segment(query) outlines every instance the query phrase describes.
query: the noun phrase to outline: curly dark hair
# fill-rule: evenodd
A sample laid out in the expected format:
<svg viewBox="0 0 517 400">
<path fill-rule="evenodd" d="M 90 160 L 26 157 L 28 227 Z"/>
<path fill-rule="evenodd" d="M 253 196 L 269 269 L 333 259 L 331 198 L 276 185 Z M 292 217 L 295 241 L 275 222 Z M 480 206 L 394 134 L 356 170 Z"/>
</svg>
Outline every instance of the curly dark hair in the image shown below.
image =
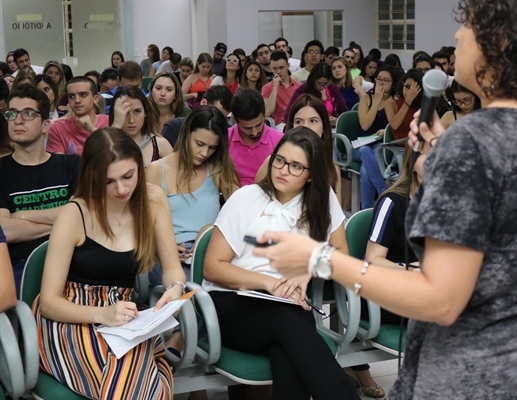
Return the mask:
<svg viewBox="0 0 517 400">
<path fill-rule="evenodd" d="M 517 31 L 515 23 L 517 19 L 517 2 L 513 0 L 460 0 L 456 13 L 458 21 L 471 28 L 483 55 L 483 60 L 476 60 L 476 79 L 481 89 L 485 95 L 500 98 L 506 98 L 517 99 Z M 486 83 L 487 74 L 491 74 L 489 84 Z"/>
</svg>

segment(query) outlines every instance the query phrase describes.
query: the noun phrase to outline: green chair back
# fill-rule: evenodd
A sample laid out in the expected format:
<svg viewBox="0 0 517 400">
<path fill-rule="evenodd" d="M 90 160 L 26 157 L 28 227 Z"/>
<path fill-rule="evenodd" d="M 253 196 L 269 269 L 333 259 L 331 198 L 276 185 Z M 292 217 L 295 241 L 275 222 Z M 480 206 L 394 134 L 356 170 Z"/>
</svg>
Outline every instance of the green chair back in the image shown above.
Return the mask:
<svg viewBox="0 0 517 400">
<path fill-rule="evenodd" d="M 388 124 L 385 129 L 385 131 L 383 139 L 383 143 L 389 143 L 393 141 L 394 139 L 390 124 Z M 384 151 L 384 156 L 386 164 L 390 164 L 393 157 L 393 153 L 389 151 Z"/>
<path fill-rule="evenodd" d="M 358 113 L 357 111 L 348 111 L 341 114 L 338 119 L 336 125 L 336 133 L 344 134 L 351 142 L 357 139 L 357 133 L 359 132 L 360 128 Z M 340 149 L 338 144 L 338 149 L 342 154 L 346 154 L 346 149 Z"/>
<path fill-rule="evenodd" d="M 358 111 L 359 106 L 359 102 L 355 104 L 354 104 L 351 110 L 354 111 Z"/>
<path fill-rule="evenodd" d="M 30 306 L 32 307 L 34 300 L 41 291 L 41 284 L 44 264 L 48 247 L 48 240 L 36 248 L 31 254 L 27 260 L 24 270 L 21 286 L 21 299 Z"/>
<path fill-rule="evenodd" d="M 41 284 L 44 264 L 48 247 L 48 240 L 35 249 L 31 254 L 27 260 L 24 270 L 21 287 L 21 300 L 31 306 L 37 296 L 41 290 Z M 47 400 L 83 400 L 86 398 L 69 389 L 47 373 L 40 371 L 36 385 L 32 390 L 38 397 Z"/>
<path fill-rule="evenodd" d="M 191 267 L 191 280 L 197 284 L 201 285 L 203 280 L 203 275 L 204 261 L 206 253 L 213 231 L 213 226 L 207 230 L 198 238 L 193 254 L 192 262 Z"/>
<path fill-rule="evenodd" d="M 371 224 L 373 217 L 373 209 L 369 208 L 360 211 L 351 216 L 346 225 L 345 230 L 348 247 L 351 256 L 357 258 L 362 259 L 365 253 Z"/>
<path fill-rule="evenodd" d="M 152 77 L 144 77 L 142 81 L 142 87 L 144 90 L 148 90 L 150 84 L 154 78 Z"/>
</svg>

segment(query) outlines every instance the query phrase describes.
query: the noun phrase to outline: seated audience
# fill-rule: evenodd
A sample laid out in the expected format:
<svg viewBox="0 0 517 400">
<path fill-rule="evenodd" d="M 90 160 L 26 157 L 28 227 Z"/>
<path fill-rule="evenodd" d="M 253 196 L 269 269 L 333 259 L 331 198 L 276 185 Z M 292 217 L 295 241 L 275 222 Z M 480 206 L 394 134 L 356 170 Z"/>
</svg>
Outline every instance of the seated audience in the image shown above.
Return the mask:
<svg viewBox="0 0 517 400">
<path fill-rule="evenodd" d="M 157 257 L 161 260 L 162 283 L 167 289 L 156 305 L 157 309 L 184 293 L 185 279 L 173 242 L 174 232 L 166 196 L 160 188 L 146 184 L 141 151 L 131 138 L 119 129 L 105 128 L 95 132 L 87 139 L 81 163 L 80 178 L 74 200 L 63 208 L 52 231 L 45 262 L 40 296 L 36 298 L 33 307 L 38 326 L 40 348 L 41 368 L 73 391 L 89 398 L 102 399 L 169 399 L 173 396 L 172 370 L 163 357 L 164 347 L 160 336 L 152 337 L 135 346 L 120 358 L 115 357 L 101 335 L 96 332 L 96 325 L 123 326 L 139 314 L 136 304 L 131 300 L 137 274 L 150 271 Z"/>
<path fill-rule="evenodd" d="M 181 54 L 177 53 L 173 53 L 170 57 L 169 61 L 162 62 L 161 64 L 153 76 L 157 74 L 166 72 L 169 73 L 174 73 L 179 72 L 181 60 L 182 59 Z"/>
<path fill-rule="evenodd" d="M 60 63 L 56 61 L 50 61 L 45 64 L 43 70 L 43 74 L 46 74 L 50 76 L 57 86 L 58 90 L 58 93 L 57 97 L 58 101 L 64 96 L 66 95 L 66 81 L 63 69 Z"/>
<path fill-rule="evenodd" d="M 378 62 L 373 55 L 368 55 L 364 58 L 360 73 L 355 79 L 354 77 L 353 83 L 359 98 L 360 98 L 373 88 L 374 84 L 374 80 L 378 66 Z"/>
<path fill-rule="evenodd" d="M 24 69 L 19 71 L 19 72 L 16 76 L 13 82 L 11 89 L 12 90 L 16 89 L 17 86 L 24 84 L 31 84 L 35 77 L 36 77 L 36 73 L 31 69 Z"/>
<path fill-rule="evenodd" d="M 130 136 L 133 141 L 138 145 L 142 152 L 144 168 L 152 162 L 164 157 L 172 152 L 172 147 L 166 139 L 153 133 L 151 129 L 153 125 L 153 116 L 149 109 L 148 102 L 141 90 L 133 86 L 127 85 L 119 88 L 113 99 L 115 105 L 110 109 L 109 120 L 110 126 L 120 129 Z"/>
<path fill-rule="evenodd" d="M 420 109 L 423 94 L 422 89 L 422 79 L 423 75 L 417 68 L 412 68 L 401 78 L 397 88 L 396 98 L 388 100 L 385 104 L 386 116 L 390 125 L 391 131 L 395 140 L 407 138 L 410 129 L 409 125 L 413 118 L 414 113 Z M 405 143 L 399 143 L 396 145 L 404 149 Z"/>
<path fill-rule="evenodd" d="M 272 69 L 271 62 L 271 50 L 267 44 L 262 43 L 258 45 L 256 49 L 257 55 L 256 60 L 260 63 L 268 81 L 268 82 L 272 81 L 275 74 Z"/>
<path fill-rule="evenodd" d="M 397 67 L 402 67 L 400 59 L 397 54 L 391 53 L 386 56 L 383 66 L 384 65 L 391 65 Z"/>
<path fill-rule="evenodd" d="M 186 117 L 190 111 L 190 108 L 186 106 L 184 102 L 180 84 L 177 78 L 173 74 L 167 73 L 160 73 L 154 77 L 149 86 L 149 95 L 147 98 L 149 105 L 149 110 L 152 115 L 152 120 L 151 133 L 160 133 L 165 123 L 173 118 L 182 117 Z"/>
<path fill-rule="evenodd" d="M 293 279 L 284 278 L 270 266 L 267 259 L 255 257 L 252 253 L 254 246 L 243 242 L 244 235 L 266 230 L 277 230 L 303 233 L 321 241 L 327 240 L 341 251 L 347 251 L 343 224 L 345 217 L 329 185 L 328 169 L 320 161 L 325 155 L 324 144 L 314 132 L 303 126 L 288 132 L 274 149 L 266 178 L 260 183 L 242 188 L 231 196 L 219 213 L 205 259 L 203 287 L 209 292 L 217 310 L 223 346 L 240 351 L 267 354 L 270 361 L 273 378 L 273 399 L 280 399 L 359 399 L 356 391 L 335 359 L 334 355 L 317 331 L 311 309 L 306 302 L 306 289 L 311 275 Z M 293 304 L 289 304 L 236 295 L 235 291 L 240 289 L 266 291 L 273 295 L 293 300 Z"/>
<path fill-rule="evenodd" d="M 150 76 L 150 72 L 151 70 L 152 64 L 160 60 L 160 52 L 158 47 L 154 44 L 150 44 L 147 49 L 147 58 L 143 59 L 140 63 L 140 66 L 142 70 L 143 77 L 147 77 Z"/>
<path fill-rule="evenodd" d="M 119 51 L 115 51 L 112 53 L 111 60 L 111 67 L 117 69 L 118 69 L 121 64 L 125 62 L 125 60 L 123 54 Z"/>
<path fill-rule="evenodd" d="M 232 92 L 225 86 L 215 86 L 208 89 L 200 103 L 200 105 L 214 105 L 222 114 L 226 119 L 231 110 Z M 177 117 L 170 120 L 165 123 L 161 132 L 161 135 L 168 140 L 172 147 L 174 148 L 185 117 Z"/>
<path fill-rule="evenodd" d="M 33 85 L 44 92 L 47 96 L 49 100 L 50 104 L 50 108 L 49 119 L 52 122 L 59 117 L 57 110 L 57 105 L 59 100 L 58 93 L 58 88 L 56 84 L 52 78 L 48 75 L 44 74 L 41 74 L 36 76 L 32 82 L 32 86 Z"/>
<path fill-rule="evenodd" d="M 69 103 L 73 115 L 68 118 L 59 119 L 54 122 L 49 130 L 47 145 L 47 149 L 50 153 L 69 154 L 76 154 L 80 156 L 82 153 L 85 140 L 97 129 L 108 126 L 109 120 L 108 115 L 96 115 L 96 104 L 98 100 L 97 89 L 95 84 L 91 79 L 83 77 L 74 77 L 67 85 L 67 91 Z"/>
<path fill-rule="evenodd" d="M 339 203 L 341 206 L 341 176 L 339 167 L 333 163 L 333 157 L 334 148 L 333 144 L 332 131 L 328 114 L 324 104 L 321 100 L 309 94 L 303 94 L 296 99 L 291 108 L 285 130 L 287 131 L 294 127 L 304 126 L 313 130 L 323 141 L 325 145 L 325 159 L 324 161 L 327 165 L 329 170 L 330 184 L 336 195 Z M 255 180 L 257 183 L 263 180 L 266 176 L 270 158 L 269 156 L 264 162 L 257 173 Z"/>
<path fill-rule="evenodd" d="M 324 48 L 322 44 L 319 40 L 312 40 L 307 43 L 304 48 L 303 53 L 305 56 L 305 63 L 304 67 L 292 74 L 293 79 L 299 82 L 306 82 L 312 69 L 321 62 L 324 56 Z"/>
<path fill-rule="evenodd" d="M 357 94 L 353 84 L 349 66 L 344 58 L 338 56 L 333 59 L 330 65 L 331 66 L 332 74 L 331 83 L 339 87 L 339 90 L 342 96 L 345 101 L 348 110 L 351 110 L 353 106 L 359 102 L 359 98 Z"/>
<path fill-rule="evenodd" d="M 12 76 L 18 69 L 18 67 L 14 58 L 14 51 L 11 51 L 7 53 L 6 59 L 6 63 L 7 63 L 9 67 L 11 72 L 10 73 Z"/>
<path fill-rule="evenodd" d="M 241 48 L 237 48 L 231 53 L 238 57 L 240 61 L 240 70 L 242 71 L 244 68 L 246 64 L 246 55 L 245 51 Z"/>
<path fill-rule="evenodd" d="M 385 128 L 388 123 L 386 112 L 385 105 L 388 100 L 392 100 L 397 88 L 397 82 L 394 82 L 394 67 L 390 66 L 384 66 L 379 71 L 377 75 L 374 87 L 374 93 L 366 95 L 361 98 L 359 103 L 358 114 L 360 125 L 360 130 L 357 136 L 367 136 L 376 134 L 382 137 Z M 360 177 L 360 188 L 361 192 L 362 208 L 372 208 L 374 204 L 375 193 L 379 195 L 385 191 L 387 187 L 379 168 L 375 154 L 375 151 L 382 141 L 377 141 L 371 144 L 362 146 L 353 150 L 353 160 L 361 162 Z"/>
<path fill-rule="evenodd" d="M 8 124 L 9 136 L 14 149 L 13 153 L 0 158 L 0 223 L 6 235 L 17 291 L 19 291 L 21 279 L 27 258 L 34 249 L 47 240 L 52 227 L 62 207 L 74 193 L 76 188 L 79 163 L 79 157 L 52 154 L 45 152 L 44 141 L 51 124 L 49 120 L 50 103 L 48 97 L 40 90 L 29 84 L 25 84 L 10 92 L 8 109 L 5 114 Z"/>
<path fill-rule="evenodd" d="M 194 65 L 191 58 L 189 57 L 184 57 L 180 62 L 180 70 L 179 72 L 175 72 L 174 74 L 178 79 L 180 83 L 181 87 L 190 74 L 191 75 L 194 68 Z"/>
<path fill-rule="evenodd" d="M 161 64 L 166 62 L 169 61 L 174 52 L 172 48 L 168 46 L 165 46 L 162 50 L 161 54 L 161 58 L 153 63 L 150 70 L 149 76 L 152 77 L 156 74 Z"/>
<path fill-rule="evenodd" d="M 207 53 L 201 53 L 198 57 L 194 71 L 184 82 L 182 86 L 183 99 L 188 102 L 190 108 L 198 107 L 201 100 L 211 84 L 213 72 L 212 71 L 212 57 Z"/>
<path fill-rule="evenodd" d="M 324 57 L 325 62 L 329 65 L 331 65 L 332 60 L 336 57 L 339 57 L 340 55 L 339 50 L 337 47 L 333 46 L 330 46 L 325 50 L 324 55 L 325 59 Z"/>
<path fill-rule="evenodd" d="M 85 73 L 84 76 L 90 79 L 96 84 L 98 92 L 100 92 L 100 74 L 95 70 L 90 70 Z"/>
<path fill-rule="evenodd" d="M 0 76 L 1 80 L 2 80 L 6 82 L 10 91 L 12 88 L 13 83 L 15 79 L 12 75 L 5 75 L 1 77 Z"/>
<path fill-rule="evenodd" d="M 452 105 L 452 110 L 445 113 L 441 118 L 442 125 L 446 128 L 456 121 L 458 119 L 482 107 L 479 97 L 475 95 L 472 91 L 461 85 L 457 81 L 453 80 L 450 88 L 453 96 Z"/>
<path fill-rule="evenodd" d="M 284 115 L 284 121 L 287 121 L 289 113 L 293 103 L 301 94 L 305 93 L 310 94 L 320 99 L 324 102 L 326 108 L 330 119 L 331 126 L 335 126 L 338 116 L 349 109 L 340 93 L 339 88 L 335 85 L 330 83 L 332 76 L 331 67 L 325 63 L 320 63 L 312 69 L 307 81 L 299 86 L 294 93 L 289 103 L 286 108 Z"/>
<path fill-rule="evenodd" d="M 231 104 L 231 110 L 236 124 L 231 127 L 228 131 L 230 146 L 230 155 L 237 170 L 242 187 L 253 183 L 257 172 L 263 162 L 271 153 L 283 134 L 265 124 L 265 104 L 263 98 L 257 91 L 250 89 L 245 89 L 233 97 Z"/>
<path fill-rule="evenodd" d="M 274 79 L 262 88 L 262 96 L 264 97 L 266 110 L 266 116 L 271 116 L 277 125 L 283 121 L 285 112 L 288 105 L 300 84 L 289 76 L 289 65 L 286 53 L 282 51 L 274 51 L 271 56 L 271 66 L 274 74 Z"/>
<path fill-rule="evenodd" d="M 101 95 L 104 99 L 106 103 L 106 114 L 109 114 L 110 109 L 112 104 L 113 98 L 119 87 L 127 85 L 134 86 L 142 90 L 143 94 L 147 96 L 148 91 L 142 89 L 142 71 L 138 63 L 132 61 L 128 61 L 121 64 L 120 65 L 117 72 L 117 86 L 108 92 L 101 93 Z"/>
<path fill-rule="evenodd" d="M 352 80 L 356 78 L 355 77 L 359 76 L 361 70 L 359 69 L 357 61 L 358 57 L 355 52 L 353 48 L 349 47 L 343 51 L 343 57 L 349 66 L 352 78 Z"/>
<path fill-rule="evenodd" d="M 13 77 L 16 77 L 19 72 L 26 69 L 32 70 L 35 74 L 35 75 L 43 73 L 43 67 L 31 64 L 31 62 L 29 54 L 26 49 L 21 48 L 17 48 L 13 53 L 14 60 L 16 64 L 18 69 L 12 73 Z"/>
<path fill-rule="evenodd" d="M 227 47 L 226 44 L 219 42 L 214 47 L 213 57 L 211 59 L 212 66 L 211 69 L 213 72 L 213 74 L 218 75 L 222 73 L 225 63 L 224 57 L 227 51 Z"/>
<path fill-rule="evenodd" d="M 292 51 L 290 47 L 289 46 L 287 39 L 283 38 L 284 37 L 280 37 L 275 40 L 274 45 L 275 43 L 275 50 L 285 52 L 288 58 L 289 66 L 289 71 L 292 73 L 296 72 L 297 70 L 301 69 L 300 64 L 300 60 L 298 59 L 292 58 Z"/>
<path fill-rule="evenodd" d="M 212 81 L 210 86 L 224 85 L 235 95 L 239 86 L 239 82 L 242 71 L 240 64 L 240 60 L 238 56 L 232 53 L 227 56 L 225 64 L 222 71 L 220 75 L 216 76 Z"/>
<path fill-rule="evenodd" d="M 261 92 L 263 87 L 268 83 L 267 79 L 260 63 L 256 61 L 249 61 L 245 66 L 242 74 L 241 79 L 237 93 L 243 89 L 253 89 Z"/>
</svg>

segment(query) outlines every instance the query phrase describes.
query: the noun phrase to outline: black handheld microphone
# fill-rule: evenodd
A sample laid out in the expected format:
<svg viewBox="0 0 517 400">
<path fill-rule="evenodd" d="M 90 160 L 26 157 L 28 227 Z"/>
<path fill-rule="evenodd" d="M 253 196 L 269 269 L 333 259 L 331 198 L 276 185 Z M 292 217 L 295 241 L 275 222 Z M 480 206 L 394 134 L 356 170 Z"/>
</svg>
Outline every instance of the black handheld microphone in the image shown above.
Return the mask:
<svg viewBox="0 0 517 400">
<path fill-rule="evenodd" d="M 432 69 L 425 74 L 422 82 L 423 94 L 418 125 L 424 122 L 430 125 L 435 110 L 439 101 L 442 92 L 446 89 L 448 81 L 447 75 L 443 71 L 436 69 Z M 422 136 L 418 132 L 418 141 L 413 147 L 413 151 L 418 154 L 421 150 L 423 140 Z"/>
</svg>

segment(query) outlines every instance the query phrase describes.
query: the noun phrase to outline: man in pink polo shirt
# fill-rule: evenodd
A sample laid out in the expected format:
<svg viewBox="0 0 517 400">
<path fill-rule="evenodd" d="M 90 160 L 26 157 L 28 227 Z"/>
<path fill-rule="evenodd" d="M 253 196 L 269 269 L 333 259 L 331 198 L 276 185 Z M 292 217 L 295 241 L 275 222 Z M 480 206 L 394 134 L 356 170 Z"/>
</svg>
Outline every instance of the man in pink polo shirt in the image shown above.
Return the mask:
<svg viewBox="0 0 517 400">
<path fill-rule="evenodd" d="M 242 186 L 253 184 L 258 170 L 265 160 L 273 151 L 283 134 L 283 133 L 269 127 L 265 123 L 265 106 L 263 98 L 257 91 L 250 89 L 244 89 L 234 96 L 231 103 L 231 110 L 236 124 L 229 129 L 230 155 L 239 176 Z"/>
<path fill-rule="evenodd" d="M 274 79 L 262 88 L 262 95 L 265 101 L 265 115 L 273 118 L 276 124 L 283 122 L 284 113 L 296 89 L 300 86 L 300 82 L 294 80 L 288 75 L 289 65 L 286 53 L 282 51 L 274 51 L 271 56 L 271 66 L 274 73 Z"/>
<path fill-rule="evenodd" d="M 97 115 L 95 111 L 95 105 L 98 100 L 96 84 L 90 79 L 85 77 L 75 77 L 68 82 L 67 87 L 67 92 L 70 106 L 73 114 L 70 118 L 61 119 L 54 122 L 50 128 L 46 150 L 51 153 L 66 154 L 77 154 L 81 157 L 85 140 L 89 137 L 92 132 L 100 128 L 109 126 L 109 117 L 106 115 Z"/>
</svg>

